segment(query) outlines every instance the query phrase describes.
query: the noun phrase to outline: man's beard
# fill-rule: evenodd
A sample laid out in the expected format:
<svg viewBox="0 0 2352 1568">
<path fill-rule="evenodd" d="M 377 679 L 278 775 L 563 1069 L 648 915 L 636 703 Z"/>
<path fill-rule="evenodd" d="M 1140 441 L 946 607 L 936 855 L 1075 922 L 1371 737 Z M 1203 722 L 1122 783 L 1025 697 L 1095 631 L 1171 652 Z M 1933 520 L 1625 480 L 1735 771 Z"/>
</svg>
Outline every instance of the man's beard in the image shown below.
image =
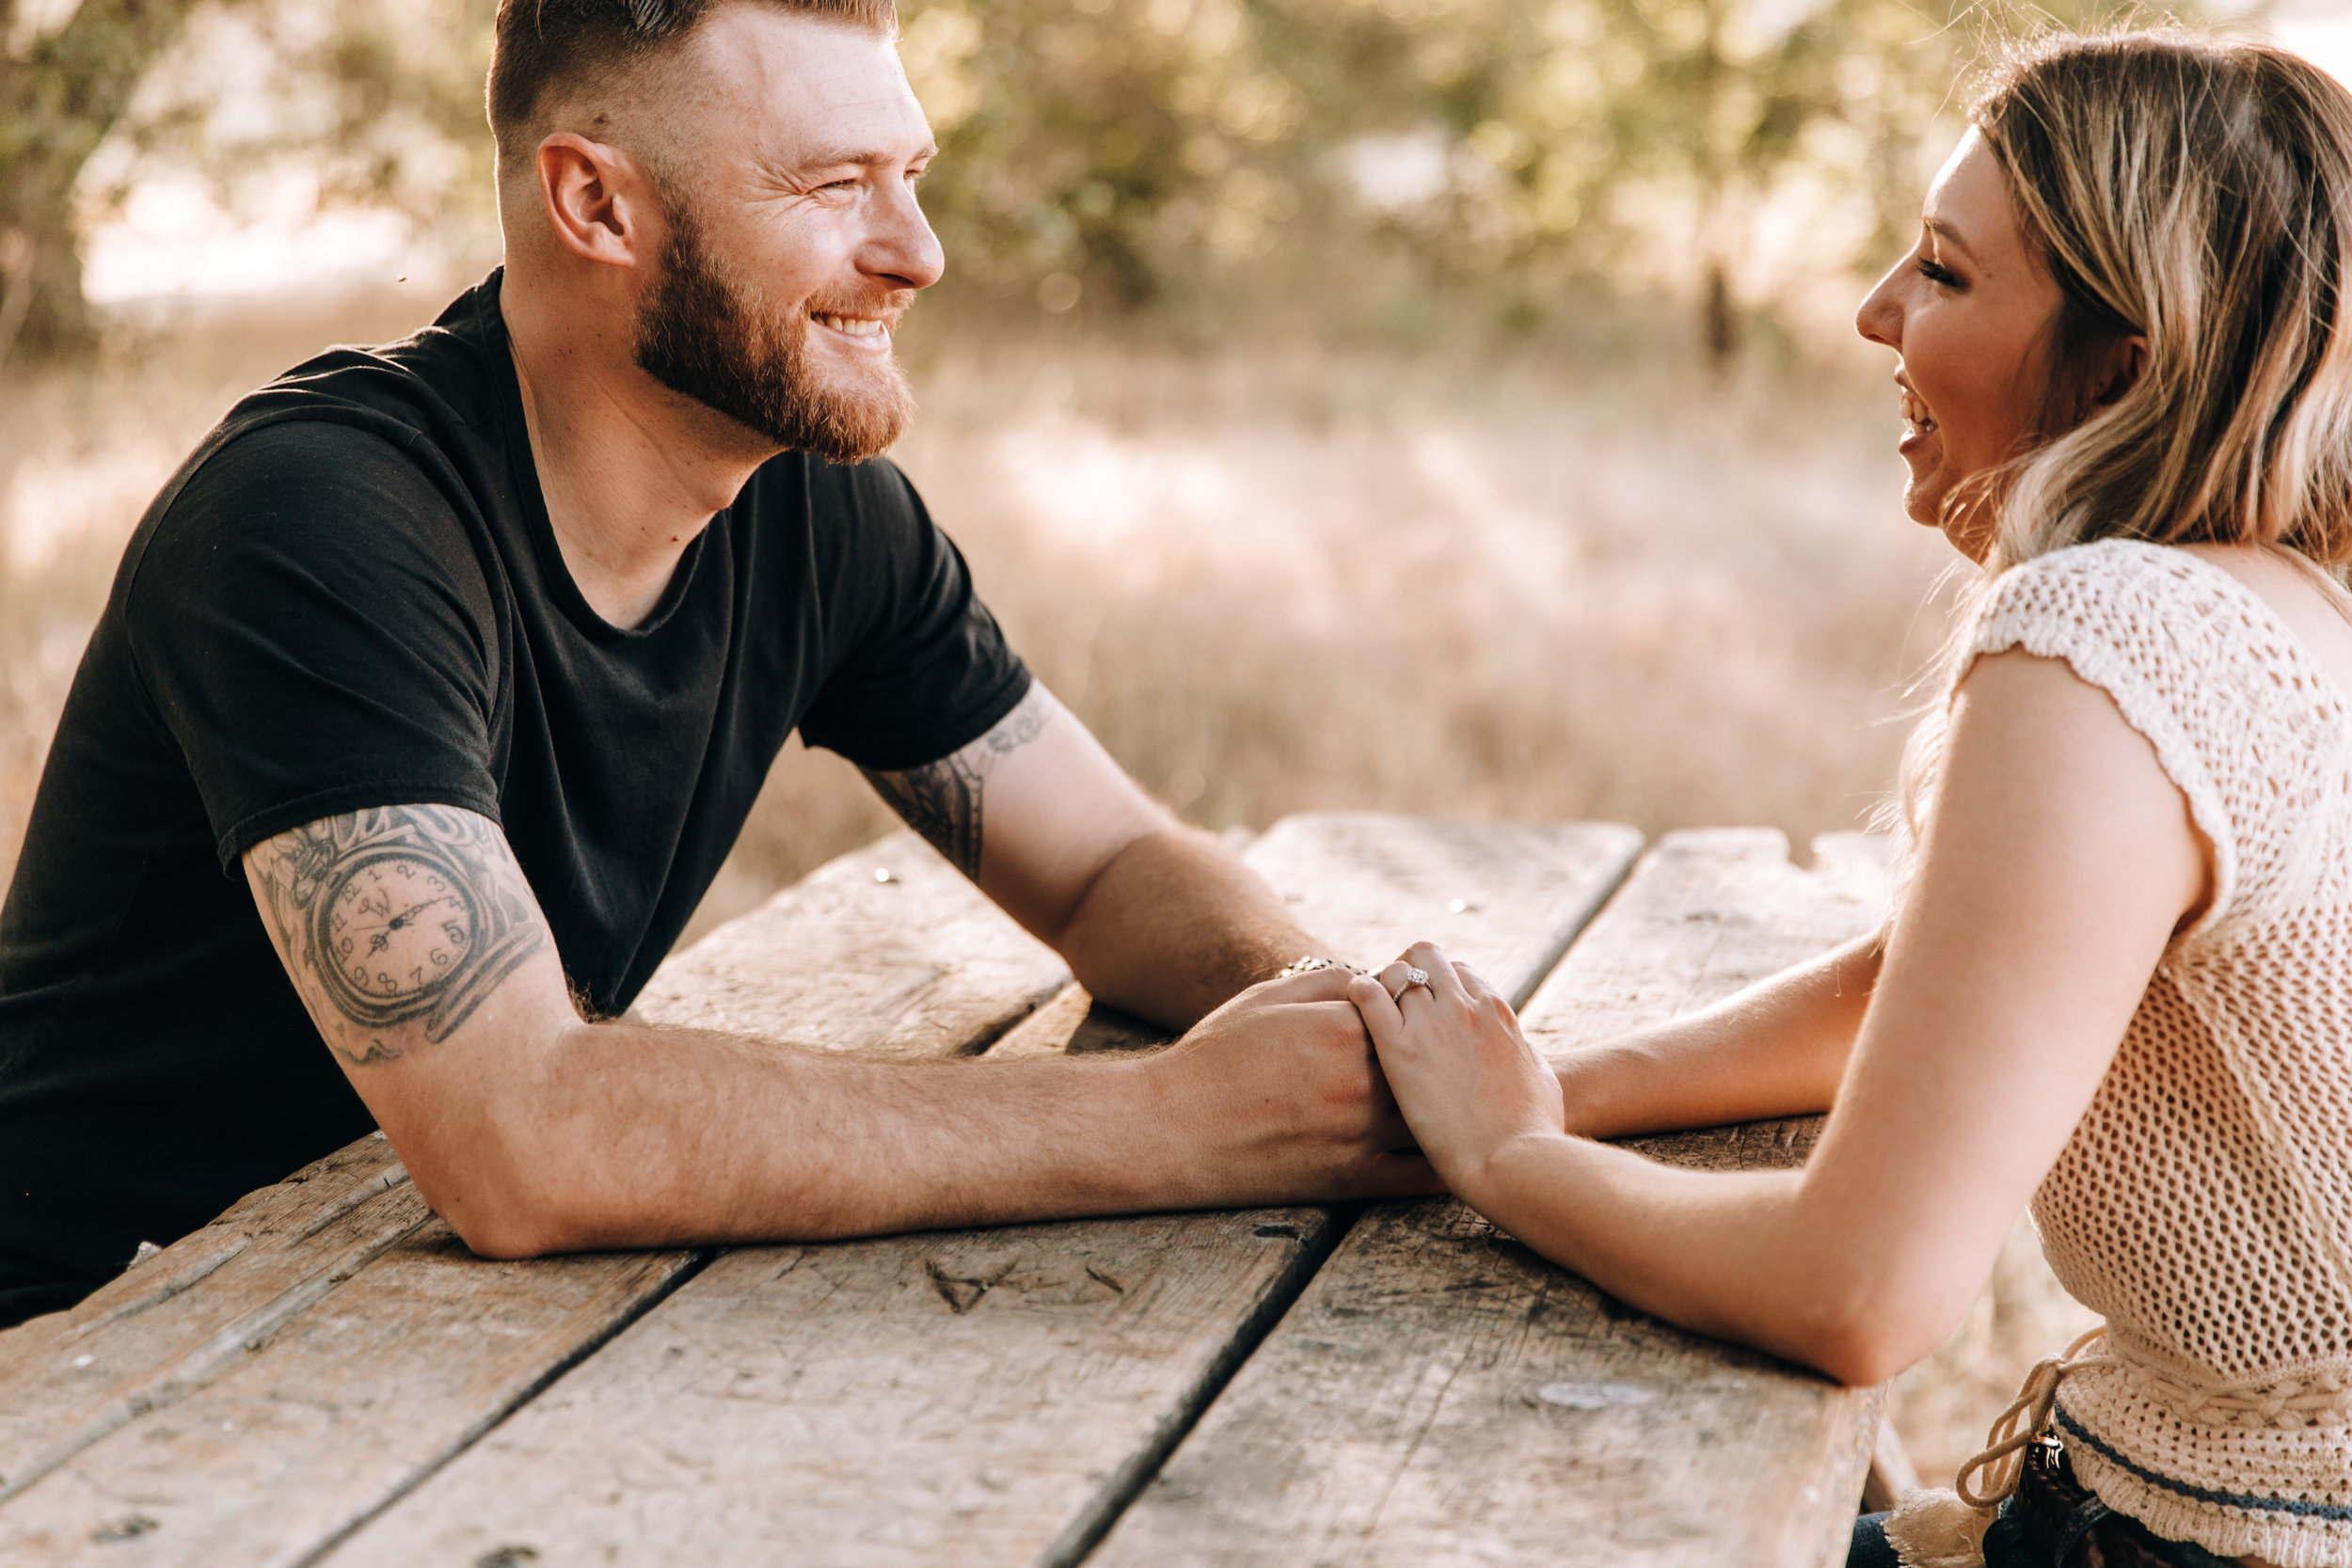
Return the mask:
<svg viewBox="0 0 2352 1568">
<path fill-rule="evenodd" d="M 707 254 L 690 213 L 674 204 L 675 218 L 660 276 L 641 308 L 635 348 L 636 363 L 656 380 L 789 450 L 805 451 L 839 465 L 863 461 L 887 451 L 903 431 L 915 407 L 911 390 L 894 360 L 881 356 L 870 372 L 828 383 L 809 359 L 810 315 L 825 302 L 810 301 L 782 318 L 757 308 Z M 872 309 L 846 304 L 843 314 Z"/>
</svg>

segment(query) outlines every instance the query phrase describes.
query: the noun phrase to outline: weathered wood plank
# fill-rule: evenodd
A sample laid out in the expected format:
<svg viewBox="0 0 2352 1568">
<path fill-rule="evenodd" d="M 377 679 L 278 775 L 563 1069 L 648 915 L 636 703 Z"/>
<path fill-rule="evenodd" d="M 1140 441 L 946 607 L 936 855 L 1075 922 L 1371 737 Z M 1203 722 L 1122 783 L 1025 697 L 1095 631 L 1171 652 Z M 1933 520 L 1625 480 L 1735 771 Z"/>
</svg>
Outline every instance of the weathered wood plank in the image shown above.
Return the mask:
<svg viewBox="0 0 2352 1568">
<path fill-rule="evenodd" d="M 1249 847 L 1244 857 L 1282 896 L 1303 927 L 1329 942 L 1343 958 L 1372 967 L 1392 959 L 1408 942 L 1427 937 L 1475 959 L 1483 974 L 1516 1004 L 1523 1002 L 1616 882 L 1642 842 L 1634 830 L 1605 824 L 1448 823 L 1367 813 L 1304 813 L 1285 818 Z M 1090 1006 L 1084 990 L 1073 985 L 1004 1037 L 989 1053 L 996 1058 L 1130 1048 L 1161 1042 L 1166 1035 L 1113 1010 Z"/>
<path fill-rule="evenodd" d="M 340 1568 L 426 1562 L 899 1563 L 930 1557 L 966 1563 L 1076 1562 L 1327 1252 L 1340 1222 L 1323 1209 L 1287 1209 L 1040 1225 L 822 1246 L 743 1249 L 723 1258 L 326 1560 Z M 1617 878 L 1640 842 L 1628 829 L 1508 827 L 1476 830 L 1358 816 L 1287 822 L 1249 852 L 1343 947 L 1375 956 L 1462 900 L 1455 942 L 1497 979 L 1525 991 Z M 1064 1046 L 1088 1020 L 1083 999 L 1063 1002 L 1029 1028 L 1059 1027 Z"/>
<path fill-rule="evenodd" d="M 400 1494 L 659 1297 L 706 1255 L 678 1251 L 500 1265 L 472 1258 L 421 1204 L 382 1139 L 371 1137 L 241 1204 L 75 1308 L 0 1335 L 0 1562 L 293 1562 Z M 950 1055 L 982 1047 L 1067 977 L 1061 965 L 908 834 L 839 860 L 663 968 L 636 1011 L 656 1022 L 743 1028 L 804 1046 L 900 1056 Z"/>
<path fill-rule="evenodd" d="M 148 1412 L 167 1408 L 246 1357 L 246 1343 L 266 1337 L 321 1299 L 361 1263 L 421 1225 L 427 1216 L 387 1142 L 371 1136 L 246 1197 L 212 1223 L 128 1271 L 72 1309 L 34 1319 L 0 1335 L 0 1507 L 87 1448 Z"/>
<path fill-rule="evenodd" d="M 1328 1246 L 1333 1221 L 1319 1209 L 1206 1215 L 1183 1226 L 1136 1219 L 732 1252 L 328 1559 L 333 1564 L 612 1561 L 684 1564 L 1033 1560 L 1063 1534 L 1092 1535 L 1091 1498 L 1132 1492 L 1153 1422 L 1190 1418 L 1170 1392 L 1208 1387 L 1234 1321 L 1276 1316 Z"/>
<path fill-rule="evenodd" d="M 1057 954 L 1021 929 L 914 833 L 901 832 L 831 863 L 758 910 L 727 924 L 661 967 L 633 1007 L 631 1015 L 672 1025 L 725 1031 L 805 1047 L 888 1059 L 930 1059 L 978 1053 L 1066 985 L 1070 974 Z"/>
<path fill-rule="evenodd" d="M 292 1564 L 443 1463 L 632 1317 L 703 1255 L 680 1251 L 580 1256 L 523 1264 L 479 1260 L 436 1218 L 384 1249 L 327 1301 L 246 1349 L 244 1364 L 166 1410 L 158 1410 L 82 1451 L 0 1513 L 0 1563 L 73 1564 Z"/>
<path fill-rule="evenodd" d="M 1624 875 L 1643 841 L 1635 830 L 1605 824 L 1447 823 L 1366 813 L 1312 813 L 1285 818 L 1252 846 L 1245 858 L 1281 894 L 1302 926 L 1333 942 L 1342 956 L 1367 966 L 1386 963 L 1415 940 L 1436 940 L 1456 956 L 1470 959 L 1495 987 L 1518 1003 L 1535 988 Z"/>
<path fill-rule="evenodd" d="M 1378 1205 L 1355 1227 L 1288 1314 L 1090 1560 L 1098 1564 L 1459 1564 L 1535 1561 L 1606 1564 L 1836 1564 L 1869 1457 L 1879 1391 L 1843 1389 L 1767 1357 L 1684 1333 L 1626 1307 L 1511 1242 L 1456 1201 Z M 1530 1033 L 1557 1050 L 1689 1009 L 1867 927 L 1875 917 L 1879 875 L 1867 845 L 1834 841 L 1812 873 L 1788 866 L 1778 834 L 1736 832 L 1674 835 L 1654 851 L 1559 966 L 1526 1012 Z M 1796 1122 L 1648 1141 L 1651 1153 L 1710 1165 L 1788 1164 L 1801 1159 L 1812 1128 Z"/>
</svg>

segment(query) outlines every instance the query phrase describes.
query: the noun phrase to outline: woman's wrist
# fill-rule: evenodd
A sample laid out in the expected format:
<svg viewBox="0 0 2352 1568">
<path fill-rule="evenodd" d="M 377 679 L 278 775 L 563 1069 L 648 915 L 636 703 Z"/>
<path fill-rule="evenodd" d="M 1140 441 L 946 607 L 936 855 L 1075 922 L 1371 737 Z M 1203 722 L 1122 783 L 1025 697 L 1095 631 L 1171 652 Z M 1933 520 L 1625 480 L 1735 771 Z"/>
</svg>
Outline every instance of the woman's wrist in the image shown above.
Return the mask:
<svg viewBox="0 0 2352 1568">
<path fill-rule="evenodd" d="M 1560 1151 L 1579 1140 L 1568 1132 L 1541 1128 L 1514 1132 L 1469 1156 L 1434 1164 L 1455 1196 L 1497 1224 L 1512 1228 L 1504 1216 L 1531 1203 L 1546 1208 L 1556 1196 L 1545 1190 L 1557 1177 Z"/>
<path fill-rule="evenodd" d="M 1622 1051 L 1613 1045 L 1593 1047 L 1548 1059 L 1561 1088 L 1564 1130 L 1571 1135 L 1599 1139 L 1616 1135 L 1625 1130 L 1618 1124 L 1616 1098 L 1611 1091 L 1623 1077 Z"/>
</svg>

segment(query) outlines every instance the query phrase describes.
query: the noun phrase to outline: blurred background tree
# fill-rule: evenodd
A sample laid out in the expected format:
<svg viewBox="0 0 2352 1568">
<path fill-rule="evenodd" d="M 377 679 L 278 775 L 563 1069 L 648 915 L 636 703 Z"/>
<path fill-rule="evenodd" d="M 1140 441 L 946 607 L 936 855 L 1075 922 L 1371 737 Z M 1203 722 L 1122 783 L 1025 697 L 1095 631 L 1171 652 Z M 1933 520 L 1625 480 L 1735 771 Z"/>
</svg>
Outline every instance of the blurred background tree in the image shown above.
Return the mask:
<svg viewBox="0 0 2352 1568">
<path fill-rule="evenodd" d="M 126 113 L 138 84 L 182 31 L 193 0 L 92 0 L 73 8 L 34 0 L 0 0 L 0 360 L 15 341 L 45 353 L 81 349 L 91 340 L 90 319 L 83 299 L 74 192 L 84 166 Z"/>
<path fill-rule="evenodd" d="M 0 0 L 0 362 L 14 349 L 32 358 L 79 355 L 95 343 L 95 325 L 82 292 L 82 242 L 144 182 L 161 175 L 201 178 L 231 212 L 248 208 L 289 176 L 315 187 L 314 202 L 392 207 L 420 227 L 482 230 L 493 207 L 481 87 L 489 49 L 492 0 Z"/>
<path fill-rule="evenodd" d="M 2076 19 L 2091 6 L 2062 0 L 2017 13 L 1938 0 L 905 0 L 903 58 L 944 143 L 927 196 L 963 297 L 1215 326 L 1309 317 L 1317 326 L 1458 332 L 1466 323 L 1525 333 L 1596 292 L 1676 295 L 1701 351 L 1719 364 L 1805 283 L 1881 264 L 1902 245 L 1925 169 L 1921 157 L 1957 131 L 1956 78 L 2000 35 Z M 388 206 L 480 253 L 490 231 L 489 143 L 480 109 L 494 0 L 0 0 L 0 353 L 71 354 L 92 341 L 80 284 L 79 239 L 158 171 L 200 178 L 231 211 L 304 182 L 317 203 Z"/>
</svg>

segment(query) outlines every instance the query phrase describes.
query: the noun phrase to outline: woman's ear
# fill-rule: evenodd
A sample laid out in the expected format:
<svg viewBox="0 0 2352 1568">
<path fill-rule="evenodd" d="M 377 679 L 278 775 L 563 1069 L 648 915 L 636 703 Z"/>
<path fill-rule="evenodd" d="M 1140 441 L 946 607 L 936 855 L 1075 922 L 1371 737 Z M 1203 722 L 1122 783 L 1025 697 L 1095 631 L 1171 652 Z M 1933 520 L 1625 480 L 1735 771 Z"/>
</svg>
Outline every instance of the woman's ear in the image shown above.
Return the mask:
<svg viewBox="0 0 2352 1568">
<path fill-rule="evenodd" d="M 2087 384 L 2090 393 L 2086 415 L 2120 402 L 2145 373 L 2149 356 L 2147 339 L 2137 333 L 2109 339 L 2097 352 Z"/>
</svg>

